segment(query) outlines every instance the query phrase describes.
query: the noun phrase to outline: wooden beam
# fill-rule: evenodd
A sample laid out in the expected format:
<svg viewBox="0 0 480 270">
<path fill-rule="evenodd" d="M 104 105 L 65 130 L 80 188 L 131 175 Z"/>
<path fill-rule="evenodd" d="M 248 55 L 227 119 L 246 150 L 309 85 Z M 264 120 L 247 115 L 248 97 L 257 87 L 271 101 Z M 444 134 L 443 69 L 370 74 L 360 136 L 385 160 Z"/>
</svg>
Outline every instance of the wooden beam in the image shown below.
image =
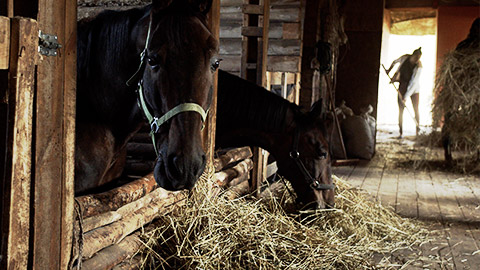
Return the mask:
<svg viewBox="0 0 480 270">
<path fill-rule="evenodd" d="M 3 204 L 5 208 L 2 212 L 2 253 L 7 255 L 1 262 L 1 269 L 27 269 L 29 252 L 31 171 L 32 163 L 32 129 L 35 69 L 38 41 L 38 26 L 34 20 L 17 17 L 11 20 L 11 33 L 9 83 L 9 93 L 8 97 L 9 115 L 7 141 L 7 154 Z"/>
<path fill-rule="evenodd" d="M 9 63 L 10 40 L 10 18 L 1 16 L 0 19 L 0 69 L 8 69 Z"/>
<path fill-rule="evenodd" d="M 38 66 L 37 77 L 37 98 L 36 102 L 37 112 L 36 121 L 35 189 L 34 207 L 33 264 L 35 268 L 39 267 L 47 269 L 66 269 L 70 258 L 73 225 L 74 175 L 74 164 L 76 69 L 76 1 L 72 0 L 51 1 L 47 0 L 38 0 L 38 20 L 40 29 L 45 33 L 57 35 L 59 43 L 63 46 L 59 50 L 58 56 L 52 57 L 43 56 Z"/>
<path fill-rule="evenodd" d="M 307 110 L 311 107 L 313 101 L 312 98 L 313 96 L 312 81 L 314 70 L 310 66 L 312 58 L 315 57 L 315 45 L 318 39 L 320 14 L 319 10 L 320 4 L 320 0 L 305 0 L 305 11 L 303 33 L 301 64 L 301 77 L 300 81 L 301 85 L 300 98 L 300 106 Z"/>
<path fill-rule="evenodd" d="M 215 72 L 213 80 L 213 91 L 211 107 L 210 107 L 203 135 L 203 143 L 207 158 L 208 166 L 213 166 L 213 161 L 215 150 L 215 144 L 216 122 L 217 105 L 218 79 L 218 72 Z M 217 40 L 219 40 L 220 24 L 220 0 L 213 0 L 211 9 L 208 15 L 208 21 L 211 32 Z"/>
</svg>

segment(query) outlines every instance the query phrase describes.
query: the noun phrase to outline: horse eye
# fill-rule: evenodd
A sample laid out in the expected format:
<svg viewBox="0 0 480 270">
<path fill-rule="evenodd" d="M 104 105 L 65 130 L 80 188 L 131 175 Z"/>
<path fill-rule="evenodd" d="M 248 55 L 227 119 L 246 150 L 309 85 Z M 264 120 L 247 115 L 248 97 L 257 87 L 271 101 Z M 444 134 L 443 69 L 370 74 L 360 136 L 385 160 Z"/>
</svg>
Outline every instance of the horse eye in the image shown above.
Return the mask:
<svg viewBox="0 0 480 270">
<path fill-rule="evenodd" d="M 322 152 L 324 151 L 320 150 L 319 157 L 321 160 L 326 159 L 327 155 L 327 152 Z"/>
<path fill-rule="evenodd" d="M 147 61 L 151 68 L 153 69 L 157 69 L 159 67 L 159 63 L 156 59 L 152 58 L 148 57 L 150 58 L 147 58 Z"/>
<path fill-rule="evenodd" d="M 222 59 L 215 59 L 215 60 L 211 65 L 211 67 L 212 71 L 216 71 L 219 67 L 220 65 L 220 61 L 221 63 Z"/>
</svg>

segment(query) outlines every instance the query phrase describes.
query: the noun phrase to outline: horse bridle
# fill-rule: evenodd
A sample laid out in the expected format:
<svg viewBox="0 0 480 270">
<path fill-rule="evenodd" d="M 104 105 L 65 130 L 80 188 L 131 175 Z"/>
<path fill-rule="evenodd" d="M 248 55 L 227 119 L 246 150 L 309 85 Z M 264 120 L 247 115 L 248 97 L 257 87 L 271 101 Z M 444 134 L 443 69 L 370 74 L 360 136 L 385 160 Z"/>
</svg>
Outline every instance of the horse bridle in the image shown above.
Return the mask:
<svg viewBox="0 0 480 270">
<path fill-rule="evenodd" d="M 182 103 L 176 106 L 168 111 L 159 118 L 153 115 L 148 108 L 144 97 L 143 84 L 143 79 L 139 79 L 140 74 L 144 72 L 145 66 L 145 59 L 149 43 L 152 23 L 152 19 L 150 15 L 149 23 L 145 45 L 144 50 L 140 54 L 140 64 L 137 70 L 127 82 L 126 81 L 127 86 L 131 86 L 135 81 L 138 81 L 138 85 L 136 90 L 137 94 L 137 103 L 139 107 L 143 112 L 148 121 L 151 129 L 150 133 L 157 157 L 158 153 L 156 146 L 155 139 L 155 135 L 159 130 L 161 125 L 162 125 L 178 114 L 185 112 L 196 112 L 200 114 L 203 123 L 206 121 L 208 110 L 204 110 L 203 107 L 196 103 Z"/>
<path fill-rule="evenodd" d="M 305 180 L 310 187 L 315 190 L 334 190 L 335 188 L 335 184 L 325 184 L 321 183 L 316 179 L 310 175 L 301 159 L 300 158 L 300 154 L 298 150 L 299 136 L 300 132 L 300 128 L 296 126 L 294 133 L 294 137 L 292 147 L 292 149 L 289 154 L 290 158 L 292 158 L 302 173 L 305 179 Z"/>
</svg>

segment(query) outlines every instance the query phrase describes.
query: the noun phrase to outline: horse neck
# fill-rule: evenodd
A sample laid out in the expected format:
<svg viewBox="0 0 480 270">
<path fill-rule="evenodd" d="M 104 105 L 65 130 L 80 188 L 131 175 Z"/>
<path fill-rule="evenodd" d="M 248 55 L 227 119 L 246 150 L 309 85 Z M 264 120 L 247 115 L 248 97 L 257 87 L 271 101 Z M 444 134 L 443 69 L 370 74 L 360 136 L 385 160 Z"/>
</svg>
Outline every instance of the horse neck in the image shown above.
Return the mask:
<svg viewBox="0 0 480 270">
<path fill-rule="evenodd" d="M 141 27 L 149 11 L 148 8 L 130 10 L 122 12 L 108 12 L 101 14 L 91 21 L 79 23 L 78 40 L 78 54 L 77 111 L 78 121 L 97 123 L 110 126 L 116 137 L 123 140 L 137 130 L 142 119 L 136 104 L 135 86 L 127 86 L 126 82 L 139 66 L 140 60 L 140 52 L 136 45 L 137 40 L 132 38 L 136 33 L 141 33 Z"/>
<path fill-rule="evenodd" d="M 234 147 L 251 146 L 260 147 L 268 151 L 274 156 L 282 156 L 290 151 L 292 146 L 294 131 L 296 127 L 296 123 L 293 119 L 294 112 L 290 109 L 287 113 L 286 120 L 289 124 L 282 130 L 272 131 L 265 130 L 245 125 L 237 125 L 235 119 L 232 119 L 231 124 L 226 125 L 222 122 L 217 122 L 216 142 L 219 147 Z"/>
</svg>

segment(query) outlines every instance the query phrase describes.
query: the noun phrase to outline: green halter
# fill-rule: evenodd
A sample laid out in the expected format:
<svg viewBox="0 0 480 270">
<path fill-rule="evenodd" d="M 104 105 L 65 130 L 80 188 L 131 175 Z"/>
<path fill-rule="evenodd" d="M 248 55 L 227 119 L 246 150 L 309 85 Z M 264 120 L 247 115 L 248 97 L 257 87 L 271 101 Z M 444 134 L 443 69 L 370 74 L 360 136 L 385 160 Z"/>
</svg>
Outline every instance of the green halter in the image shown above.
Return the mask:
<svg viewBox="0 0 480 270">
<path fill-rule="evenodd" d="M 143 80 L 138 78 L 145 68 L 145 57 L 147 50 L 149 42 L 151 29 L 152 20 L 150 18 L 145 47 L 140 56 L 141 61 L 139 67 L 132 77 L 126 82 L 127 86 L 131 86 L 133 82 L 138 80 L 138 86 L 137 88 L 138 98 L 137 102 L 144 114 L 147 119 L 151 129 L 150 134 L 155 151 L 158 157 L 158 152 L 156 147 L 155 138 L 155 134 L 158 133 L 160 126 L 178 114 L 184 112 L 195 112 L 199 113 L 203 122 L 205 123 L 208 112 L 208 110 L 205 111 L 199 104 L 193 103 L 182 103 L 178 105 L 171 109 L 159 118 L 154 116 L 150 112 L 148 108 L 144 97 L 143 88 Z"/>
</svg>

